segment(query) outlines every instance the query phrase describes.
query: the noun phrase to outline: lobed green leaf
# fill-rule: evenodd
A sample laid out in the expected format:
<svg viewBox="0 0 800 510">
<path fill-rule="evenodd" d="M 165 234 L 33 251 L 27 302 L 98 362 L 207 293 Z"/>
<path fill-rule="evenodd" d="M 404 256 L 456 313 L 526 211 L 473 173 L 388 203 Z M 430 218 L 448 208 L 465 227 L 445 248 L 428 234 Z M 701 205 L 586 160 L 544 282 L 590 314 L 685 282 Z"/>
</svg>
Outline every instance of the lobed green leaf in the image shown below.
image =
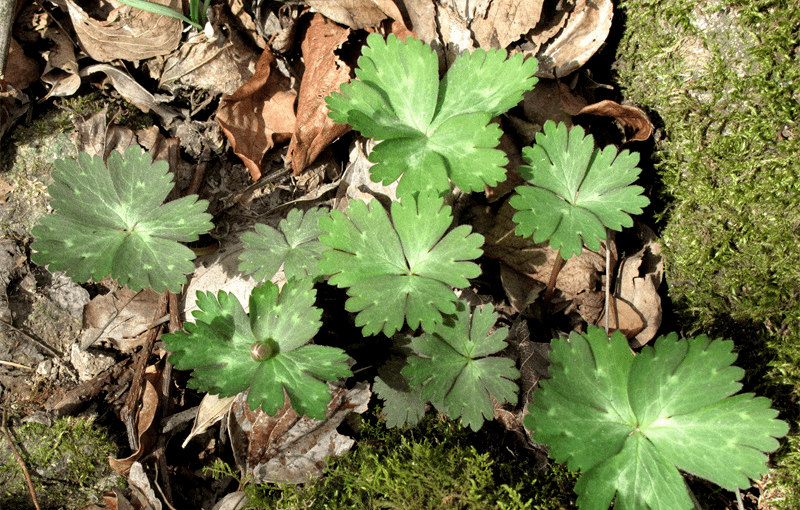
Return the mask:
<svg viewBox="0 0 800 510">
<path fill-rule="evenodd" d="M 382 332 L 389 337 L 406 323 L 414 329 L 420 326 L 430 332 L 442 319 L 442 314 L 455 313 L 456 296 L 449 286 L 462 288 L 469 284 L 468 279 L 480 275 L 479 267 L 470 261 L 480 256 L 483 237 L 472 233 L 469 226 L 461 226 L 447 232 L 452 222 L 451 210 L 435 192 L 424 192 L 416 200 L 410 197 L 391 205 L 392 219 L 376 200 L 368 204 L 358 201 L 351 202 L 345 214 L 337 211 L 320 219 L 319 225 L 324 232 L 319 241 L 333 249 L 323 252 L 319 266 L 323 273 L 331 275 L 330 284 L 348 288 L 349 298 L 345 304 L 347 311 L 357 312 L 356 325 L 362 327 L 365 336 Z"/>
<path fill-rule="evenodd" d="M 50 271 L 63 271 L 75 281 L 99 280 L 109 274 L 133 290 L 141 290 L 149 286 L 159 292 L 166 288 L 173 292 L 179 292 L 187 274 L 194 270 L 194 253 L 181 243 L 191 242 L 212 228 L 211 215 L 205 213 L 208 203 L 194 195 L 162 204 L 173 187 L 166 162 L 152 163 L 150 156 L 137 147 L 130 147 L 123 156 L 117 152 L 110 154 L 107 167 L 99 157 L 91 158 L 82 152 L 76 160 L 57 160 L 52 185 L 48 188 L 55 213 L 42 218 L 33 230 L 36 240 L 32 245 L 32 260 L 41 265 L 49 265 Z"/>
<path fill-rule="evenodd" d="M 575 488 L 580 509 L 606 509 L 616 497 L 614 508 L 668 510 L 694 508 L 692 499 L 678 469 L 700 476 L 731 490 L 748 487 L 750 478 L 758 478 L 767 471 L 765 454 L 778 448 L 777 438 L 787 434 L 788 424 L 776 419 L 777 412 L 769 408 L 770 400 L 747 394 L 732 395 L 741 389 L 742 370 L 733 366 L 732 343 L 703 336 L 679 341 L 676 334 L 658 338 L 653 346 L 647 346 L 635 357 L 622 334 L 616 331 L 609 340 L 602 329 L 591 326 L 585 334 L 574 333 L 567 339 L 553 339 L 551 379 L 542 382 L 523 424 L 534 431 L 534 440 L 550 445 L 550 454 L 558 462 L 568 462 L 569 469 L 580 469 L 582 473 Z"/>
</svg>

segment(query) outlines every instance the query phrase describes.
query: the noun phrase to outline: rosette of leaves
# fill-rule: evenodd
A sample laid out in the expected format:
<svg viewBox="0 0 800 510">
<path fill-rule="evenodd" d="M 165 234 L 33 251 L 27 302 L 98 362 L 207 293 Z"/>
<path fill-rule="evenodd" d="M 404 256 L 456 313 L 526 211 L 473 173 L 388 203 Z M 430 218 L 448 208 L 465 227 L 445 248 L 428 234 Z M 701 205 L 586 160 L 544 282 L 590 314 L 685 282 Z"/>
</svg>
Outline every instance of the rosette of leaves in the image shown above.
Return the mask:
<svg viewBox="0 0 800 510">
<path fill-rule="evenodd" d="M 32 260 L 39 265 L 49 265 L 50 271 L 63 271 L 76 282 L 101 279 L 109 274 L 136 292 L 149 286 L 159 293 L 165 288 L 173 292 L 179 292 L 187 274 L 194 270 L 194 252 L 180 243 L 194 241 L 213 227 L 210 214 L 205 213 L 208 203 L 194 195 L 163 203 L 173 186 L 167 163 L 163 161 L 153 163 L 150 156 L 134 145 L 123 154 L 112 152 L 106 165 L 100 157 L 79 153 L 77 160 L 55 160 L 57 171 L 52 174 L 54 182 L 48 189 L 55 213 L 41 218 L 32 231 L 37 240 L 32 244 Z"/>
<path fill-rule="evenodd" d="M 272 415 L 284 405 L 284 391 L 288 394 L 292 406 L 298 414 L 322 420 L 331 397 L 325 381 L 333 381 L 353 375 L 346 363 L 348 356 L 339 348 L 308 344 L 320 328 L 321 310 L 313 305 L 316 295 L 311 279 L 289 280 L 280 291 L 276 285 L 266 282 L 254 288 L 249 299 L 249 317 L 234 295 L 221 291 L 217 294 L 197 292 L 197 304 L 200 309 L 193 312 L 196 324 L 185 324 L 186 331 L 162 336 L 173 364 L 179 370 L 192 370 L 192 377 L 187 386 L 228 398 L 248 389 L 247 402 L 252 410 L 260 406 L 265 413 Z"/>
<path fill-rule="evenodd" d="M 494 397 L 500 403 L 515 401 L 518 388 L 514 381 L 521 376 L 510 357 L 490 356 L 506 348 L 507 327 L 493 330 L 497 317 L 491 304 L 476 309 L 470 318 L 469 308 L 460 300 L 456 313 L 437 325 L 433 332 L 421 334 L 411 340 L 411 347 L 417 355 L 408 358 L 408 365 L 402 369 L 402 374 L 407 377 L 410 388 L 421 388 L 420 400 L 424 409 L 424 401 L 429 401 L 441 412 L 453 419 L 460 419 L 463 426 L 468 426 L 475 431 L 479 430 L 485 419 L 493 420 L 494 408 L 490 397 Z M 403 395 L 396 395 L 393 400 L 387 400 L 386 414 L 394 421 L 399 421 L 395 414 L 404 412 L 408 416 L 415 416 L 402 408 L 394 411 L 393 404 Z M 415 393 L 408 392 L 406 397 Z"/>
<path fill-rule="evenodd" d="M 533 186 L 519 186 L 509 204 L 519 211 L 513 216 L 518 236 L 533 237 L 534 243 L 549 240 L 552 249 L 558 249 L 565 260 L 581 252 L 584 243 L 590 250 L 599 251 L 601 240 L 606 240 L 606 228 L 617 231 L 634 224 L 629 214 L 640 214 L 649 203 L 649 199 L 642 195 L 643 187 L 630 185 L 637 180 L 640 171 L 638 154 L 624 150 L 618 154 L 615 147 L 609 146 L 601 150 L 594 147 L 594 138 L 577 125 L 568 131 L 565 124 L 546 121 L 542 133 L 537 133 L 534 146 L 523 148 L 523 159 L 529 166 L 519 166 L 519 172 Z"/>
<path fill-rule="evenodd" d="M 252 274 L 257 281 L 272 278 L 283 264 L 286 279 L 301 279 L 307 276 L 315 277 L 320 274 L 318 263 L 324 250 L 329 249 L 317 240 L 322 232 L 318 226 L 319 218 L 329 215 L 327 209 L 315 208 L 304 212 L 298 209 L 292 209 L 286 218 L 280 221 L 278 230 L 264 224 L 255 224 L 255 232 L 246 232 L 241 237 L 245 249 L 240 256 L 239 270 L 248 274 Z"/>
<path fill-rule="evenodd" d="M 379 34 L 371 34 L 363 48 L 356 72 L 358 79 L 344 85 L 326 99 L 331 118 L 337 122 L 350 125 L 365 136 L 380 140 L 370 155 L 372 179 L 388 184 L 401 177 L 396 192 L 401 197 L 430 189 L 442 194 L 450 190 L 450 180 L 463 191 L 483 191 L 486 184 L 493 185 L 505 179 L 506 156 L 497 147 L 502 130 L 490 120 L 517 105 L 522 99 L 523 93 L 532 89 L 537 80 L 534 76 L 538 64 L 535 58 L 524 60 L 520 53 L 508 59 L 505 50 L 478 50 L 458 57 L 440 82 L 437 56 L 429 46 L 410 36 L 403 43 L 391 33 L 385 41 Z"/>
<path fill-rule="evenodd" d="M 616 496 L 615 508 L 632 509 L 675 510 L 695 508 L 691 495 L 678 469 L 709 480 L 730 491 L 751 486 L 748 478 L 756 479 L 767 472 L 765 452 L 777 450 L 779 438 L 788 432 L 787 424 L 777 419 L 768 399 L 739 392 L 744 371 L 732 365 L 735 360 L 732 342 L 700 336 L 680 341 L 675 333 L 657 339 L 654 346 L 647 346 L 635 356 L 622 334 L 616 331 L 610 340 L 602 329 L 590 326 L 586 334 L 572 333 L 568 339 L 555 339 L 552 343 L 550 379 L 541 382 L 523 424 L 534 432 L 533 439 L 550 446 L 550 456 L 558 462 L 567 462 L 569 469 L 582 471 L 575 488 L 581 510 L 606 510 Z"/>
<path fill-rule="evenodd" d="M 335 211 L 319 220 L 319 226 L 324 232 L 319 241 L 333 249 L 324 251 L 319 266 L 323 274 L 332 275 L 329 284 L 347 288 L 348 298 L 344 307 L 351 312 L 357 312 L 356 325 L 363 328 L 362 333 L 367 336 L 382 332 L 389 337 L 406 323 L 414 330 L 421 325 L 425 331 L 433 331 L 435 324 L 442 322 L 442 314 L 455 314 L 457 298 L 451 287 L 462 288 L 469 285 L 468 279 L 479 276 L 480 268 L 470 260 L 480 257 L 483 236 L 471 232 L 471 227 L 463 225 L 448 231 L 453 221 L 451 210 L 435 192 L 429 191 L 391 204 L 391 220 L 379 202 L 374 200 L 369 204 L 353 200 L 345 213 Z"/>
</svg>

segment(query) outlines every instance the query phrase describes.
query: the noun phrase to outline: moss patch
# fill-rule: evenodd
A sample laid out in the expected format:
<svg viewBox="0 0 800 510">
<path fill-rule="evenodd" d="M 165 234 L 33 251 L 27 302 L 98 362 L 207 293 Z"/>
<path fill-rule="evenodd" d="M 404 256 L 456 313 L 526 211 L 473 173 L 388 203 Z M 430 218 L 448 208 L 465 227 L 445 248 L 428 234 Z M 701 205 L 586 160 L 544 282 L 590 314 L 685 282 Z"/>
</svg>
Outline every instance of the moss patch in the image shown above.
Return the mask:
<svg viewBox="0 0 800 510">
<path fill-rule="evenodd" d="M 480 509 L 553 509 L 574 508 L 575 496 L 572 489 L 577 476 L 558 464 L 545 472 L 537 472 L 529 454 L 520 452 L 519 457 L 508 446 L 511 441 L 496 424 L 487 424 L 477 433 L 472 433 L 447 418 L 430 414 L 415 428 L 386 429 L 383 422 L 363 422 L 353 451 L 340 458 L 330 459 L 327 474 L 323 479 L 302 486 L 286 485 L 245 485 L 244 490 L 249 499 L 247 508 L 270 509 L 311 508 L 344 509 L 358 508 L 363 510 L 394 508 L 409 510 Z M 231 475 L 230 468 L 219 462 L 213 470 L 217 476 Z"/>
<path fill-rule="evenodd" d="M 660 201 L 668 206 L 656 214 L 662 222 L 670 294 L 685 332 L 701 331 L 734 339 L 741 354 L 738 364 L 749 370 L 746 387 L 772 398 L 797 435 L 797 402 L 800 382 L 800 158 L 800 3 L 775 0 L 724 0 L 700 5 L 676 0 L 623 0 L 619 6 L 627 24 L 617 52 L 619 81 L 627 100 L 653 111 L 659 129 L 653 160 L 662 185 Z M 790 508 L 800 508 L 800 459 L 797 436 L 792 436 L 777 455 L 777 483 L 781 486 L 774 505 Z"/>
<path fill-rule="evenodd" d="M 122 478 L 112 473 L 108 464 L 108 455 L 116 455 L 116 449 L 103 430 L 97 427 L 91 419 L 67 417 L 56 421 L 51 427 L 36 423 L 29 423 L 11 429 L 17 449 L 25 462 L 33 483 L 41 507 L 52 509 L 79 509 L 91 503 L 102 503 L 101 494 L 112 487 L 121 485 Z M 0 450 L 0 500 L 3 508 L 27 509 L 33 507 L 24 477 L 7 443 Z"/>
</svg>

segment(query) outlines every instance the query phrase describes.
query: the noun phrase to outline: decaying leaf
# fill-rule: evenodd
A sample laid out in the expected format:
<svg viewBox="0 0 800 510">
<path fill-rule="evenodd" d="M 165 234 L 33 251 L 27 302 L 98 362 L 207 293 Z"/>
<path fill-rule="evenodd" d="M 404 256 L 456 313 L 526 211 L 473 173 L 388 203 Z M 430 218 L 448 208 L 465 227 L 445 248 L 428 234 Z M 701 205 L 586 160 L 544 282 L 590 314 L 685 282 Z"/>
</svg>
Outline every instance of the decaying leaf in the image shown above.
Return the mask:
<svg viewBox="0 0 800 510">
<path fill-rule="evenodd" d="M 167 56 L 163 63 L 150 71 L 159 81 L 159 87 L 172 91 L 182 88 L 197 88 L 205 90 L 212 94 L 232 94 L 254 75 L 258 55 L 240 38 L 230 38 L 224 41 L 209 40 L 205 33 L 201 32 L 191 35 L 188 41 L 182 44 L 178 50 Z"/>
<path fill-rule="evenodd" d="M 490 2 L 480 4 L 485 11 L 477 14 L 470 25 L 480 46 L 484 48 L 496 47 L 505 48 L 535 27 L 540 20 L 543 8 L 544 0 L 497 0 Z"/>
<path fill-rule="evenodd" d="M 661 245 L 655 240 L 656 236 L 649 228 L 642 226 L 644 240 L 646 244 L 640 251 L 621 261 L 620 283 L 617 295 L 634 306 L 644 320 L 644 329 L 631 340 L 631 347 L 641 347 L 654 338 L 661 325 L 662 319 L 662 311 L 661 300 L 658 290 L 662 282 L 664 267 L 664 262 L 661 253 Z"/>
<path fill-rule="evenodd" d="M 192 438 L 203 433 L 210 427 L 219 421 L 226 417 L 236 397 L 236 396 L 221 398 L 217 395 L 208 393 L 203 396 L 202 401 L 198 407 L 197 414 L 191 431 L 182 444 L 184 449 Z"/>
<path fill-rule="evenodd" d="M 10 38 L 9 50 L 6 59 L 6 67 L 4 77 L 5 80 L 17 89 L 22 90 L 26 88 L 39 79 L 39 66 L 36 61 L 26 56 L 22 48 L 14 38 Z"/>
<path fill-rule="evenodd" d="M 257 63 L 255 74 L 231 96 L 224 96 L 216 115 L 216 119 L 231 144 L 234 151 L 244 163 L 255 182 L 261 177 L 261 161 L 264 156 L 275 144 L 288 141 L 295 131 L 295 118 L 294 105 L 297 94 L 291 87 L 289 78 L 281 74 L 274 66 L 275 58 L 269 49 L 265 49 Z"/>
<path fill-rule="evenodd" d="M 132 352 L 142 345 L 143 339 L 139 337 L 151 324 L 153 316 L 159 304 L 160 295 L 149 288 L 139 292 L 135 292 L 126 287 L 115 292 L 97 296 L 84 307 L 83 322 L 83 330 L 80 342 L 81 349 L 85 349 L 94 344 L 101 341 L 108 341 L 119 351 L 125 353 Z"/>
<path fill-rule="evenodd" d="M 119 94 L 144 112 L 152 111 L 161 117 L 166 125 L 170 125 L 175 118 L 180 116 L 179 112 L 171 107 L 163 104 L 156 99 L 150 92 L 137 82 L 124 70 L 108 64 L 96 64 L 82 69 L 79 74 L 82 77 L 98 72 L 105 73 Z"/>
<path fill-rule="evenodd" d="M 256 483 L 302 483 L 321 476 L 325 468 L 325 457 L 347 453 L 354 443 L 353 439 L 339 434 L 336 429 L 350 412 L 361 413 L 366 412 L 371 393 L 366 383 L 360 383 L 350 390 L 340 387 L 331 387 L 332 398 L 327 408 L 325 420 L 320 421 L 306 416 L 300 417 L 292 408 L 287 395 L 285 406 L 271 417 L 259 410 L 251 411 L 246 401 L 246 393 L 238 395 L 228 415 L 228 429 L 236 463 L 248 475 L 252 474 Z"/>
<path fill-rule="evenodd" d="M 610 306 L 611 312 L 609 316 L 609 331 L 614 331 L 619 330 L 627 339 L 631 340 L 643 330 L 645 324 L 642 316 L 632 304 L 622 299 L 612 295 Z M 605 327 L 605 311 L 597 320 L 595 324 L 599 327 Z"/>
<path fill-rule="evenodd" d="M 66 0 L 68 11 L 82 48 L 97 62 L 108 62 L 118 59 L 136 61 L 170 53 L 177 48 L 181 40 L 182 22 L 177 19 L 147 12 L 123 5 L 110 12 L 106 20 L 100 21 L 92 18 L 73 0 Z M 150 0 L 158 3 L 182 12 L 182 0 Z"/>
<path fill-rule="evenodd" d="M 611 100 L 604 100 L 584 107 L 577 113 L 582 114 L 589 114 L 614 118 L 623 128 L 628 141 L 643 141 L 648 139 L 651 135 L 654 128 L 647 114 L 640 108 L 633 106 L 623 105 Z"/>
<path fill-rule="evenodd" d="M 301 173 L 328 145 L 351 129 L 348 125 L 335 123 L 328 115 L 329 111 L 324 99 L 332 92 L 338 91 L 341 84 L 350 79 L 350 67 L 338 58 L 335 52 L 348 38 L 350 31 L 339 26 L 317 13 L 312 19 L 301 45 L 305 69 L 299 92 L 295 128 L 288 150 L 287 163 L 290 162 L 295 176 Z M 323 4 L 334 4 L 327 1 Z"/>
<path fill-rule="evenodd" d="M 109 463 L 112 470 L 121 475 L 126 476 L 134 464 L 144 455 L 149 452 L 155 442 L 158 423 L 156 419 L 160 397 L 157 389 L 161 384 L 162 371 L 154 366 L 149 366 L 145 374 L 144 389 L 141 396 L 141 406 L 138 411 L 136 419 L 138 442 L 139 446 L 138 450 L 126 458 L 120 459 L 109 457 Z"/>
<path fill-rule="evenodd" d="M 402 16 L 397 6 L 390 0 L 306 0 L 307 4 L 329 19 L 355 29 L 364 29 L 378 26 L 384 19 L 391 18 L 402 22 Z"/>
<path fill-rule="evenodd" d="M 63 31 L 51 25 L 45 33 L 45 37 L 51 40 L 54 45 L 47 53 L 45 69 L 42 75 L 42 81 L 52 86 L 44 98 L 70 96 L 76 92 L 81 84 L 81 80 L 72 41 Z"/>
</svg>

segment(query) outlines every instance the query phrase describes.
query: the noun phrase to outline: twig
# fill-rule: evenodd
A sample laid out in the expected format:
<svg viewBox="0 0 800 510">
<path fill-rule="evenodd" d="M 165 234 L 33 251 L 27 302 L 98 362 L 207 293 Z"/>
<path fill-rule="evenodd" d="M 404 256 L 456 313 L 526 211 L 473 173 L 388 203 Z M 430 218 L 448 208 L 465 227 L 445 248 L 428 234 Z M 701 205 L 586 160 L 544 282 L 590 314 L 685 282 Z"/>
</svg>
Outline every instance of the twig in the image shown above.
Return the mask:
<svg viewBox="0 0 800 510">
<path fill-rule="evenodd" d="M 7 411 L 3 408 L 2 419 L 2 423 L 0 424 L 0 428 L 7 439 L 18 464 L 23 472 L 29 492 L 30 492 L 33 504 L 36 510 L 40 510 L 38 502 L 30 476 L 26 466 L 15 445 L 12 437 L 7 427 Z"/>
<path fill-rule="evenodd" d="M 0 360 L 0 365 L 5 365 L 17 368 L 29 370 L 33 370 L 33 368 L 28 366 L 8 361 Z"/>
<path fill-rule="evenodd" d="M 607 235 L 605 250 L 605 273 L 606 277 L 605 286 L 605 332 L 607 336 L 609 332 L 610 310 L 610 303 L 611 299 L 610 292 L 611 275 L 610 268 L 611 263 L 610 260 L 610 236 Z"/>
<path fill-rule="evenodd" d="M 11 34 L 16 8 L 16 2 L 8 1 L 0 1 L 0 78 L 5 78 L 5 71 L 7 59 L 7 55 L 10 47 Z"/>
</svg>

